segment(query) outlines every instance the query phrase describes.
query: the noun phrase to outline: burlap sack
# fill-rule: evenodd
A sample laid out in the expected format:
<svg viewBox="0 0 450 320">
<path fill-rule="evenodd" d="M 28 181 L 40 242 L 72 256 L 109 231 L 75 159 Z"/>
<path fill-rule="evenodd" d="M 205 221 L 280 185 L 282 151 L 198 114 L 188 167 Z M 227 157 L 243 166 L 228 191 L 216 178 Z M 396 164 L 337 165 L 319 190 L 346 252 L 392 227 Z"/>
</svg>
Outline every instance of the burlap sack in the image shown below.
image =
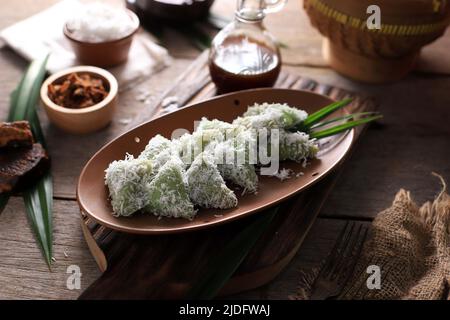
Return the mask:
<svg viewBox="0 0 450 320">
<path fill-rule="evenodd" d="M 397 194 L 391 207 L 378 214 L 372 225 L 371 236 L 365 245 L 352 277 L 344 289 L 340 299 L 449 299 L 450 271 L 450 197 L 447 193 L 445 181 L 435 173 L 441 180 L 444 188 L 433 202 L 427 202 L 419 208 L 411 197 L 410 193 L 402 189 Z M 369 275 L 366 268 L 371 265 L 380 266 L 381 274 L 380 289 L 368 289 L 367 282 Z M 303 287 L 295 298 L 300 298 L 310 291 Z M 312 283 L 309 276 L 301 276 L 308 283 Z M 316 269 L 312 274 L 318 274 Z"/>
</svg>

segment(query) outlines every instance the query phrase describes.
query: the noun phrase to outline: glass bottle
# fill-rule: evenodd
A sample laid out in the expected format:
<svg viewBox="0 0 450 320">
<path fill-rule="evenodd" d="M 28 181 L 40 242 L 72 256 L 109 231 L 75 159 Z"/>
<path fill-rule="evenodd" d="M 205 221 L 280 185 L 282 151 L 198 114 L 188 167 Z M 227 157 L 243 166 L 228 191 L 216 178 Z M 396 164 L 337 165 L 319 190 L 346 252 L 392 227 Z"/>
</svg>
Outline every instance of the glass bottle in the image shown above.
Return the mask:
<svg viewBox="0 0 450 320">
<path fill-rule="evenodd" d="M 212 80 L 216 85 L 220 93 L 253 88 L 273 86 L 277 79 L 281 68 L 281 57 L 276 39 L 263 27 L 263 20 L 267 13 L 278 11 L 283 7 L 287 0 L 238 0 L 234 21 L 219 32 L 212 42 L 209 59 L 209 67 Z"/>
</svg>

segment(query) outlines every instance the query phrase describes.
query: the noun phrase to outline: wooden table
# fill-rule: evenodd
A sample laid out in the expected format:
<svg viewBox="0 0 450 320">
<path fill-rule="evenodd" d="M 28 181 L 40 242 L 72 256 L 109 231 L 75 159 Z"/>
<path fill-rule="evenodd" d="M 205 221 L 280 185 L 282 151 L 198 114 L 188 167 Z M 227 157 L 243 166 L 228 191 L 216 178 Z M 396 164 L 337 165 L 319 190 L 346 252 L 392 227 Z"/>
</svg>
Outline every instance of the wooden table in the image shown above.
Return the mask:
<svg viewBox="0 0 450 320">
<path fill-rule="evenodd" d="M 235 296 L 237 298 L 285 299 L 295 293 L 300 271 L 316 267 L 330 250 L 340 230 L 347 220 L 371 221 L 380 210 L 389 206 L 397 190 L 403 187 L 410 190 L 419 203 L 433 198 L 439 188 L 439 182 L 429 174 L 434 171 L 443 175 L 450 182 L 450 76 L 415 72 L 401 82 L 380 86 L 371 86 L 359 84 L 340 76 L 326 66 L 320 56 L 321 39 L 317 32 L 309 26 L 309 22 L 302 11 L 300 1 L 290 1 L 285 10 L 267 18 L 267 26 L 289 47 L 282 52 L 286 67 L 318 81 L 375 96 L 381 104 L 380 111 L 386 116 L 381 125 L 370 127 L 346 166 L 339 181 L 299 252 L 285 271 L 274 281 L 265 287 Z M 74 264 L 80 266 L 82 273 L 82 290 L 98 277 L 100 273 L 85 244 L 79 222 L 78 206 L 75 200 L 75 184 L 81 168 L 98 148 L 124 131 L 131 120 L 138 116 L 144 108 L 154 108 L 155 104 L 151 98 L 146 104 L 136 98 L 142 90 L 147 90 L 156 99 L 199 53 L 184 39 L 175 33 L 169 32 L 164 39 L 164 43 L 174 58 L 172 65 L 159 74 L 120 96 L 120 108 L 112 125 L 98 133 L 82 137 L 68 135 L 48 124 L 45 114 L 40 114 L 48 142 L 53 163 L 54 189 L 54 261 L 51 272 L 47 267 L 35 242 L 27 222 L 22 199 L 14 196 L 0 217 L 0 299 L 67 299 L 79 297 L 80 291 L 66 289 L 67 267 Z M 0 118 L 5 119 L 9 104 L 9 94 L 17 84 L 27 63 L 8 48 L 2 47 L 0 51 Z M 40 11 L 57 1 L 51 0 L 3 0 L 0 24 L 0 29 Z M 231 16 L 233 5 L 232 1 L 218 0 L 212 10 Z M 435 45 L 442 52 L 450 51 L 450 33 Z"/>
</svg>

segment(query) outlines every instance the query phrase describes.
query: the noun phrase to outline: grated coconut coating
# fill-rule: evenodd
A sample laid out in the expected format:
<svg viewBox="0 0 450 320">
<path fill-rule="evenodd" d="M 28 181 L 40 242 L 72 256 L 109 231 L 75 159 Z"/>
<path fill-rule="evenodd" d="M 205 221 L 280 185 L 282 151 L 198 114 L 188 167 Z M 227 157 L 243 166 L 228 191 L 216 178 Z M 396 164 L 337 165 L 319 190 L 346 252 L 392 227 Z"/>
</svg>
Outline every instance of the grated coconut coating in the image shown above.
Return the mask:
<svg viewBox="0 0 450 320">
<path fill-rule="evenodd" d="M 205 130 L 216 129 L 225 130 L 234 129 L 233 125 L 227 122 L 215 119 L 211 120 L 210 120 L 205 117 L 203 117 L 199 123 L 196 129 L 196 131 Z"/>
<path fill-rule="evenodd" d="M 188 168 L 199 154 L 205 151 L 210 150 L 219 142 L 223 141 L 225 138 L 223 131 L 218 129 L 207 129 L 203 130 L 198 130 L 191 134 L 185 134 L 176 140 L 175 144 L 177 153 L 185 164 Z"/>
<path fill-rule="evenodd" d="M 154 160 L 160 153 L 166 150 L 170 150 L 172 147 L 172 142 L 159 134 L 154 137 L 150 139 L 144 150 L 139 156 L 140 159 Z"/>
<path fill-rule="evenodd" d="M 141 209 L 159 216 L 192 219 L 196 214 L 194 204 L 206 208 L 214 208 L 227 209 L 237 206 L 237 197 L 226 185 L 225 180 L 243 188 L 245 192 L 256 192 L 258 187 L 258 177 L 255 171 L 255 166 L 258 162 L 257 137 L 257 129 L 280 129 L 279 161 L 290 160 L 299 162 L 316 157 L 319 148 L 315 140 L 309 138 L 308 134 L 301 132 L 289 132 L 284 129 L 291 129 L 306 119 L 307 113 L 284 104 L 272 104 L 265 103 L 252 105 L 244 115 L 229 123 L 215 119 L 202 118 L 195 132 L 187 134 L 171 141 L 160 135 L 153 137 L 138 158 L 127 156 L 125 160 L 113 161 L 106 171 L 105 181 L 110 191 L 111 202 L 115 216 L 128 216 Z M 277 176 L 283 180 L 290 174 L 281 170 Z M 270 130 L 267 137 L 271 139 Z M 229 159 L 235 159 L 230 164 Z"/>
<path fill-rule="evenodd" d="M 242 187 L 244 192 L 254 193 L 257 191 L 258 183 L 258 178 L 253 163 L 257 163 L 256 142 L 256 137 L 250 134 L 248 130 L 238 134 L 236 138 L 219 143 L 214 147 L 214 159 L 218 166 L 220 172 L 224 179 L 230 181 L 236 185 Z M 255 147 L 255 161 L 252 163 L 250 158 L 249 149 Z M 233 163 L 229 163 L 230 158 L 234 160 Z"/>
<path fill-rule="evenodd" d="M 149 201 L 147 194 L 147 186 L 153 178 L 153 172 L 151 163 L 149 160 L 141 159 L 135 159 L 131 156 L 127 156 L 125 160 L 113 161 L 105 171 L 105 183 L 109 189 L 112 207 L 114 216 L 129 216 L 146 206 Z"/>
<path fill-rule="evenodd" d="M 198 155 L 186 173 L 190 197 L 193 202 L 198 205 L 205 208 L 212 208 L 226 209 L 238 206 L 237 205 L 237 199 L 233 191 L 227 187 L 216 165 L 212 156 L 203 152 L 202 154 Z"/>
<path fill-rule="evenodd" d="M 196 214 L 193 203 L 190 201 L 185 178 L 185 172 L 182 166 L 178 160 L 171 160 L 162 166 L 158 173 L 149 185 L 148 192 L 149 204 L 143 209 L 147 212 L 150 212 L 157 216 L 192 219 Z"/>
<path fill-rule="evenodd" d="M 267 103 L 256 104 L 248 108 L 242 117 L 239 117 L 233 121 L 233 125 L 244 126 L 247 128 L 260 129 L 264 128 L 269 129 L 289 129 L 299 124 L 305 120 L 308 115 L 305 111 L 295 108 L 290 107 L 286 104 L 281 104 L 275 103 L 271 104 Z"/>
<path fill-rule="evenodd" d="M 300 162 L 315 158 L 319 150 L 319 148 L 315 140 L 309 138 L 309 135 L 303 132 L 292 132 L 280 131 L 280 140 L 279 153 L 280 161 L 289 160 Z"/>
<path fill-rule="evenodd" d="M 156 174 L 160 169 L 163 166 L 169 161 L 176 161 L 184 167 L 183 163 L 179 157 L 175 143 L 165 138 L 160 135 L 157 135 L 151 139 L 145 148 L 143 152 L 139 155 L 139 159 L 146 159 L 151 161 L 153 166 L 153 170 Z"/>
<path fill-rule="evenodd" d="M 258 177 L 256 173 L 254 165 L 250 164 L 234 165 L 225 164 L 223 165 L 218 165 L 219 170 L 224 179 L 230 181 L 236 185 L 244 189 L 243 193 L 256 193 L 258 188 Z"/>
</svg>

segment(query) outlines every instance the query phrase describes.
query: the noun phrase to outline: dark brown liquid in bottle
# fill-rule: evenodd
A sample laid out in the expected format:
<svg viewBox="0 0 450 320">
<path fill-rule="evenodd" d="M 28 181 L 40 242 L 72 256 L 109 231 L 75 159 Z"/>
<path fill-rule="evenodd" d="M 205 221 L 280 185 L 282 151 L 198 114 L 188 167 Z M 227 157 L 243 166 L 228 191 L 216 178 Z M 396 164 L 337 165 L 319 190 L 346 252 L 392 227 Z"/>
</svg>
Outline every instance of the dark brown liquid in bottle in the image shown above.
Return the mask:
<svg viewBox="0 0 450 320">
<path fill-rule="evenodd" d="M 209 64 L 211 77 L 220 93 L 262 87 L 269 87 L 273 86 L 277 79 L 281 68 L 281 63 L 278 52 L 270 48 L 265 45 L 245 36 L 234 36 L 226 39 L 216 54 Z"/>
</svg>

